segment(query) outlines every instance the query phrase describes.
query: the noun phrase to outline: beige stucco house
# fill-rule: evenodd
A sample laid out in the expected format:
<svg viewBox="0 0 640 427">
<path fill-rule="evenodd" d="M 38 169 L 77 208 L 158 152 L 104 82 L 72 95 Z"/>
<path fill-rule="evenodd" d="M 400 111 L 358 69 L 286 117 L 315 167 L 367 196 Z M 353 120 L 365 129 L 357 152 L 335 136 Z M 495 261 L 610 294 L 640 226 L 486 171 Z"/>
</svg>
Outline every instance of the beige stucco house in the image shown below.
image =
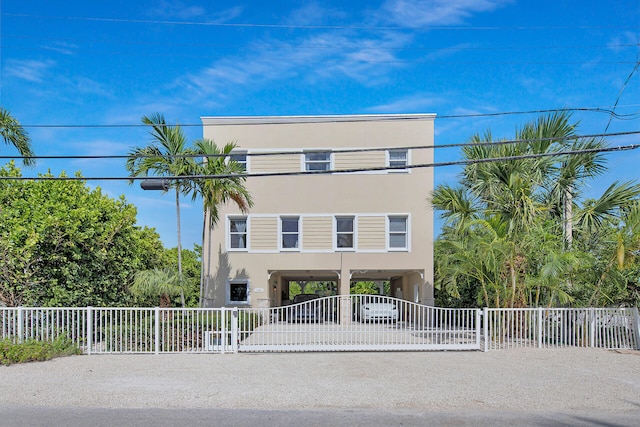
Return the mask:
<svg viewBox="0 0 640 427">
<path fill-rule="evenodd" d="M 433 306 L 433 211 L 427 200 L 433 186 L 433 167 L 411 167 L 433 163 L 434 114 L 400 115 L 297 116 L 283 117 L 202 117 L 205 138 L 212 139 L 219 145 L 232 141 L 238 144 L 236 160 L 245 163 L 249 177 L 246 184 L 256 203 L 248 214 L 242 214 L 232 204 L 221 208 L 219 223 L 214 228 L 205 227 L 203 246 L 203 307 L 276 307 L 287 300 L 290 281 L 334 281 L 339 295 L 349 295 L 351 282 L 365 280 L 390 281 L 393 296 Z"/>
</svg>

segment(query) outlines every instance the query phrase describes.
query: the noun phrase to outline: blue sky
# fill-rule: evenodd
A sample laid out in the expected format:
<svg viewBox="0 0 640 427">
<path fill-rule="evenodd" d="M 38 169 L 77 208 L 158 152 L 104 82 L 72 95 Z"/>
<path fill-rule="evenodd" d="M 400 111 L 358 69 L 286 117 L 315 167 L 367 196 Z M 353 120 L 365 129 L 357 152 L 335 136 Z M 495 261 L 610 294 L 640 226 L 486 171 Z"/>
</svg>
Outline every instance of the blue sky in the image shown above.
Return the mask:
<svg viewBox="0 0 640 427">
<path fill-rule="evenodd" d="M 143 115 L 161 112 L 169 122 L 183 124 L 190 140 L 203 136 L 199 117 L 209 115 L 297 115 L 395 113 L 436 113 L 436 144 L 464 143 L 473 134 L 491 129 L 494 137 L 512 137 L 516 129 L 536 114 L 446 118 L 450 116 L 570 108 L 610 108 L 619 100 L 615 111 L 627 120 L 612 119 L 607 132 L 640 131 L 640 70 L 624 85 L 640 56 L 640 4 L 639 0 L 595 1 L 438 0 L 218 2 L 158 0 L 91 2 L 86 1 L 0 0 L 0 103 L 27 127 L 36 155 L 125 155 L 134 147 L 150 143 L 146 129 L 136 126 Z M 115 198 L 122 194 L 138 208 L 138 223 L 156 228 L 168 248 L 176 245 L 175 206 L 171 195 L 142 191 L 137 184 L 129 186 L 127 182 L 90 181 Z M 28 177 L 48 169 L 57 174 L 63 169 L 70 175 L 80 170 L 85 177 L 126 176 L 123 160 L 39 160 L 36 168 L 22 171 Z M 639 151 L 608 155 L 609 173 L 591 184 L 589 190 L 595 196 L 615 180 L 638 179 Z M 183 201 L 183 247 L 190 248 L 201 240 L 201 204 Z M 603 133 L 611 117 L 601 112 L 575 112 L 582 134 Z M 454 182 L 459 169 L 448 167 L 435 169 L 436 183 Z M 436 150 L 437 162 L 459 159 L 458 149 Z M 611 146 L 640 143 L 638 135 L 609 138 Z M 2 156 L 15 155 L 7 146 L 0 146 Z"/>
</svg>

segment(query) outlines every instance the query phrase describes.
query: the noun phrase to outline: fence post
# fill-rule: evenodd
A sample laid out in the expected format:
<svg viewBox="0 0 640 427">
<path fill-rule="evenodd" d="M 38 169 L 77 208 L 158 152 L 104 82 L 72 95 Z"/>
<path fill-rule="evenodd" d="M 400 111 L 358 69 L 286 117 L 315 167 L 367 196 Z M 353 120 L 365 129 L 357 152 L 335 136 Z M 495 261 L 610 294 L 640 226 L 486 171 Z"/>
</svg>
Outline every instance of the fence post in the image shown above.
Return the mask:
<svg viewBox="0 0 640 427">
<path fill-rule="evenodd" d="M 154 352 L 155 354 L 159 354 L 160 350 L 160 309 L 159 307 L 155 307 L 154 326 Z"/>
<path fill-rule="evenodd" d="M 635 341 L 635 350 L 640 350 L 640 317 L 639 312 L 637 307 L 633 307 L 632 310 L 632 328 Z"/>
<path fill-rule="evenodd" d="M 238 317 L 238 307 L 232 309 L 231 316 L 231 345 L 233 354 L 238 352 L 238 324 L 239 326 Z"/>
<path fill-rule="evenodd" d="M 539 349 L 541 349 L 543 345 L 543 332 L 544 328 L 543 317 L 543 309 L 542 307 L 538 307 L 537 314 L 537 345 Z"/>
<path fill-rule="evenodd" d="M 490 340 L 489 331 L 489 322 L 488 307 L 484 307 L 483 310 L 483 327 L 484 343 L 484 347 L 483 351 L 487 353 L 489 346 L 489 338 Z"/>
<path fill-rule="evenodd" d="M 227 344 L 228 346 L 227 339 L 227 310 L 224 306 L 223 308 L 219 309 L 222 316 L 222 318 L 219 322 L 220 331 L 219 340 L 220 349 L 222 354 L 226 353 Z"/>
<path fill-rule="evenodd" d="M 92 354 L 93 338 L 93 308 L 90 306 L 88 306 L 86 311 L 87 315 L 86 328 L 86 332 L 87 336 L 86 340 L 87 344 L 87 354 L 90 355 Z"/>
<path fill-rule="evenodd" d="M 592 348 L 596 346 L 596 312 L 594 308 L 590 308 L 588 312 L 589 314 L 589 331 L 590 347 Z"/>
<path fill-rule="evenodd" d="M 24 334 L 24 310 L 22 306 L 19 306 L 17 311 L 18 317 L 18 323 L 17 327 L 18 331 L 18 342 L 21 343 L 25 340 L 23 340 Z"/>
<path fill-rule="evenodd" d="M 475 312 L 476 316 L 475 317 L 475 321 L 476 342 L 477 348 L 480 349 L 481 347 L 481 332 L 482 312 L 480 309 L 476 309 Z"/>
</svg>

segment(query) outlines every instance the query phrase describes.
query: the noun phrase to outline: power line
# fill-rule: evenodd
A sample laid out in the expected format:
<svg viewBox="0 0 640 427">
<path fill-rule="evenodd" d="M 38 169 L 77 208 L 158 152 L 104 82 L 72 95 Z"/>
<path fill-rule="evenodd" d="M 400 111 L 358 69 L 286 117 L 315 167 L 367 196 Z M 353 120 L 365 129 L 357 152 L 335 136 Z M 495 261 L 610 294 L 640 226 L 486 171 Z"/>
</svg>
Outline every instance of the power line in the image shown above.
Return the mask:
<svg viewBox="0 0 640 427">
<path fill-rule="evenodd" d="M 635 27 L 613 26 L 514 26 L 435 26 L 425 25 L 403 26 L 348 25 L 307 25 L 285 24 L 251 23 L 232 23 L 185 21 L 155 20 L 114 18 L 68 16 L 50 16 L 20 13 L 2 13 L 5 16 L 25 18 L 46 19 L 66 20 L 95 22 L 170 25 L 199 26 L 229 28 L 254 28 L 287 29 L 332 30 L 379 30 L 383 31 L 396 30 L 413 30 L 417 29 L 428 30 L 461 31 L 524 31 L 573 30 L 614 29 L 618 30 L 635 29 Z"/>
<path fill-rule="evenodd" d="M 585 107 L 567 108 L 547 109 L 486 113 L 455 114 L 449 115 L 436 115 L 434 119 L 447 119 L 489 117 L 516 115 L 537 114 L 559 112 L 584 112 L 603 113 L 619 119 L 638 116 L 638 112 L 627 114 L 616 113 L 613 108 L 628 107 L 640 107 L 640 104 L 623 105 L 602 107 Z M 23 128 L 94 128 L 147 128 L 152 125 L 137 123 L 135 124 L 22 124 Z M 168 126 L 191 127 L 202 127 L 217 126 L 217 124 L 189 123 L 184 124 L 166 125 Z M 396 118 L 390 117 L 383 120 L 406 120 L 412 118 L 405 116 Z M 260 125 L 264 123 L 239 123 L 237 125 Z M 302 116 L 310 119 L 314 118 L 311 116 Z M 349 122 L 349 120 L 340 120 L 340 122 Z M 331 122 L 324 119 L 323 122 Z M 235 124 L 229 124 L 226 126 L 232 126 Z"/>
<path fill-rule="evenodd" d="M 313 152 L 328 152 L 334 154 L 374 152 L 400 150 L 410 150 L 441 149 L 480 146 L 494 146 L 538 142 L 554 142 L 613 137 L 636 135 L 640 134 L 640 130 L 609 133 L 604 133 L 543 138 L 518 139 L 491 141 L 455 143 L 434 145 L 370 147 L 362 148 L 334 149 L 302 149 L 279 151 L 253 152 L 245 152 L 241 146 L 238 150 L 227 154 L 200 154 L 160 155 L 130 154 L 126 155 L 61 155 L 39 156 L 0 156 L 4 160 L 10 159 L 17 160 L 60 160 L 64 159 L 83 160 L 92 160 L 160 158 L 222 158 L 231 157 L 241 154 L 251 157 L 266 157 L 288 155 L 298 155 Z"/>
<path fill-rule="evenodd" d="M 612 110 L 615 111 L 615 109 L 621 97 L 627 86 L 627 85 L 635 73 L 638 69 L 640 65 L 640 54 L 638 54 L 636 62 L 634 67 L 628 76 L 623 85 L 617 97 L 613 107 Z M 610 117 L 606 127 L 605 128 L 605 132 L 607 131 L 611 123 L 613 116 L 614 115 L 610 116 Z"/>
<path fill-rule="evenodd" d="M 620 152 L 634 150 L 640 148 L 640 143 L 620 146 L 590 149 L 570 150 L 549 153 L 539 153 L 522 155 L 463 160 L 446 162 L 438 162 L 412 165 L 358 168 L 322 171 L 271 172 L 242 174 L 202 175 L 163 176 L 91 177 L 66 176 L 58 177 L 51 176 L 27 177 L 0 176 L 0 181 L 12 180 L 17 181 L 120 181 L 124 180 L 132 182 L 152 179 L 167 180 L 173 181 L 178 180 L 245 178 L 284 176 L 322 175 L 335 174 L 348 174 L 366 172 L 399 170 L 456 166 L 503 161 L 574 155 L 592 153 Z"/>
</svg>

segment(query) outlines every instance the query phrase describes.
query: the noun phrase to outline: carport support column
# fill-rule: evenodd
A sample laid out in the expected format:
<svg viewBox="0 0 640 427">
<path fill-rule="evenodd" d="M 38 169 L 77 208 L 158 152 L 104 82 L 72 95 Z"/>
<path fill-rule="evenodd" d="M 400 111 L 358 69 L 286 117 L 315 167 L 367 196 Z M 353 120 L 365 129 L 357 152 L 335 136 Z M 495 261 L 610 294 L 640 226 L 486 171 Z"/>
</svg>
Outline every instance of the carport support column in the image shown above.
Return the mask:
<svg viewBox="0 0 640 427">
<path fill-rule="evenodd" d="M 338 291 L 340 298 L 340 324 L 345 325 L 351 323 L 352 316 L 351 311 L 352 309 L 351 305 L 350 292 L 350 280 L 351 278 L 349 269 L 342 266 L 340 273 Z"/>
</svg>

